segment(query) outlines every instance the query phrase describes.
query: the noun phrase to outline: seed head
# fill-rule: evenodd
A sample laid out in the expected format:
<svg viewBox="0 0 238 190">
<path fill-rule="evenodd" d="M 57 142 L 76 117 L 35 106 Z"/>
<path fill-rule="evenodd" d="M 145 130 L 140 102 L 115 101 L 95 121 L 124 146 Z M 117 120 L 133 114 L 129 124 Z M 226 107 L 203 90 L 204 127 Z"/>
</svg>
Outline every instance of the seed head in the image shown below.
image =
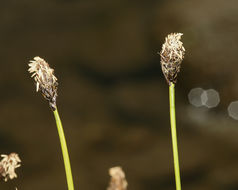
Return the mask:
<svg viewBox="0 0 238 190">
<path fill-rule="evenodd" d="M 11 155 L 2 155 L 0 156 L 4 158 L 0 161 L 0 177 L 3 177 L 5 182 L 6 181 L 9 179 L 17 178 L 17 174 L 15 173 L 15 169 L 21 166 L 19 163 L 21 162 L 20 158 L 19 158 L 18 154 L 14 153 L 9 154 Z"/>
<path fill-rule="evenodd" d="M 165 42 L 162 47 L 162 49 L 160 53 L 161 59 L 161 65 L 163 73 L 169 85 L 172 83 L 176 83 L 177 79 L 177 75 L 180 71 L 181 64 L 185 54 L 185 48 L 183 47 L 183 43 L 180 41 L 181 37 L 184 34 L 180 33 L 171 33 L 165 38 Z"/>
<path fill-rule="evenodd" d="M 31 77 L 33 77 L 36 83 L 36 90 L 37 92 L 40 91 L 45 99 L 49 101 L 50 106 L 54 111 L 56 108 L 56 104 L 57 90 L 58 84 L 57 79 L 54 75 L 54 69 L 50 68 L 48 63 L 43 59 L 39 57 L 34 57 L 34 60 L 30 61 L 30 63 L 28 64 L 30 68 L 28 69 L 29 73 L 33 73 Z"/>
<path fill-rule="evenodd" d="M 109 173 L 111 177 L 110 183 L 108 188 L 106 189 L 109 190 L 127 190 L 128 183 L 127 182 L 125 177 L 125 173 L 123 171 L 121 167 L 112 167 L 114 168 L 110 168 Z"/>
</svg>

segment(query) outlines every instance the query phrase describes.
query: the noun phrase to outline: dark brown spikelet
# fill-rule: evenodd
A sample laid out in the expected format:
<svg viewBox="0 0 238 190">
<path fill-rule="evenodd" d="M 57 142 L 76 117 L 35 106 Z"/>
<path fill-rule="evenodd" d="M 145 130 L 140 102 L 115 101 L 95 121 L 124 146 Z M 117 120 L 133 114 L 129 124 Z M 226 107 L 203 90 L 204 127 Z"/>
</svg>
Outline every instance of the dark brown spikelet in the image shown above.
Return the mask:
<svg viewBox="0 0 238 190">
<path fill-rule="evenodd" d="M 56 104 L 57 92 L 58 84 L 57 79 L 54 75 L 54 69 L 50 68 L 47 62 L 43 59 L 39 57 L 35 57 L 33 61 L 30 61 L 29 66 L 30 68 L 27 70 L 31 73 L 33 73 L 32 76 L 34 79 L 36 83 L 36 91 L 40 91 L 45 99 L 49 101 L 50 106 L 54 112 L 55 109 L 56 111 Z"/>
<path fill-rule="evenodd" d="M 177 80 L 177 75 L 180 71 L 181 64 L 185 54 L 185 48 L 183 47 L 183 43 L 180 41 L 181 37 L 184 34 L 180 33 L 171 33 L 165 38 L 165 42 L 162 47 L 162 49 L 160 53 L 161 59 L 161 65 L 163 73 L 169 85 L 172 83 L 174 83 L 175 84 Z"/>
</svg>

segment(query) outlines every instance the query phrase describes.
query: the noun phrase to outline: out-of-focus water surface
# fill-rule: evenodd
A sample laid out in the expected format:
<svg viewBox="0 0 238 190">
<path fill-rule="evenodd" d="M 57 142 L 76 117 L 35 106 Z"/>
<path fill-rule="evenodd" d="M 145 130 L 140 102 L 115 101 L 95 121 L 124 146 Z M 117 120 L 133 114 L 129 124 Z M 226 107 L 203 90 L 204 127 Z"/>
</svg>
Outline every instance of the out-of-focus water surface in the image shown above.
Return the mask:
<svg viewBox="0 0 238 190">
<path fill-rule="evenodd" d="M 159 52 L 166 35 L 172 32 L 184 33 L 182 40 L 186 49 L 186 53 L 176 88 L 177 124 L 182 183 L 183 189 L 204 190 L 238 190 L 238 77 L 237 73 L 238 47 L 238 2 L 234 0 L 203 0 L 157 1 L 153 0 L 143 1 L 104 0 L 100 1 L 27 0 L 19 1 L 10 0 L 1 2 L 0 11 L 0 89 L 0 153 L 18 152 L 22 160 L 22 167 L 16 170 L 19 176 L 16 180 L 0 183 L 0 189 L 14 190 L 17 186 L 18 190 L 67 189 L 59 141 L 53 115 L 41 95 L 35 92 L 35 86 L 27 71 L 27 64 L 35 56 L 39 56 L 47 60 L 54 69 L 59 82 L 58 108 L 63 122 L 72 164 L 75 188 L 83 190 L 106 189 L 109 180 L 108 171 L 110 167 L 120 165 L 124 169 L 129 185 L 128 190 L 150 190 L 157 189 L 170 190 L 175 189 L 170 131 L 168 100 L 168 87 L 161 71 Z"/>
</svg>

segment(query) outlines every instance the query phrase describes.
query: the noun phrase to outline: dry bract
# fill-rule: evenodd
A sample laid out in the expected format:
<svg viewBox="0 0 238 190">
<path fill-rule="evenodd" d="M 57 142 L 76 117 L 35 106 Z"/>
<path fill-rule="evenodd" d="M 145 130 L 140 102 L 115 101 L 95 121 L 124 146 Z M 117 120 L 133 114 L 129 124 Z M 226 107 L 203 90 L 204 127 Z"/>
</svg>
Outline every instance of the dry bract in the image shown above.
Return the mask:
<svg viewBox="0 0 238 190">
<path fill-rule="evenodd" d="M 165 42 L 162 47 L 162 49 L 160 53 L 161 59 L 161 65 L 163 73 L 166 79 L 169 84 L 172 82 L 172 83 L 176 83 L 177 79 L 177 74 L 179 73 L 182 61 L 184 57 L 185 53 L 185 48 L 183 47 L 183 43 L 180 41 L 181 37 L 184 34 L 180 33 L 171 33 L 166 37 Z"/>
<path fill-rule="evenodd" d="M 34 60 L 30 61 L 29 66 L 30 68 L 27 70 L 31 73 L 33 73 L 31 77 L 33 77 L 36 83 L 36 91 L 40 91 L 46 100 L 48 100 L 51 107 L 54 111 L 56 108 L 56 104 L 57 90 L 58 84 L 57 79 L 54 75 L 54 69 L 50 68 L 48 63 L 43 59 L 39 57 L 35 57 Z"/>
</svg>

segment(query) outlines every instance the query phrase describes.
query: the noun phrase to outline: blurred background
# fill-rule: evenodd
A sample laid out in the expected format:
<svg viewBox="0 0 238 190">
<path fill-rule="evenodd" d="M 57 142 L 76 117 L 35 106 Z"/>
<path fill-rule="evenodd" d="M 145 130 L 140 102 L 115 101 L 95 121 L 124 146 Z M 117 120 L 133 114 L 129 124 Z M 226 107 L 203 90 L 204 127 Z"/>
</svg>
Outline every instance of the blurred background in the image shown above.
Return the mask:
<svg viewBox="0 0 238 190">
<path fill-rule="evenodd" d="M 44 58 L 55 70 L 59 83 L 58 107 L 63 123 L 70 154 L 75 186 L 75 189 L 85 190 L 106 189 L 109 181 L 108 168 L 120 165 L 125 171 L 130 190 L 175 190 L 170 130 L 168 96 L 168 87 L 161 71 L 159 52 L 166 35 L 172 32 L 184 33 L 182 40 L 186 49 L 186 53 L 176 88 L 177 124 L 182 185 L 184 190 L 238 190 L 238 113 L 238 77 L 237 73 L 238 31 L 238 0 L 180 0 L 176 1 L 168 0 L 127 1 L 121 0 L 80 0 L 30 0 L 2 0 L 0 7 L 0 55 L 1 59 L 0 80 L 0 153 L 8 154 L 16 151 L 22 159 L 22 167 L 17 169 L 18 179 L 0 183 L 0 189 L 12 190 L 16 187 L 20 190 L 67 189 L 61 150 L 53 115 L 46 102 L 40 94 L 35 92 L 35 85 L 28 72 L 28 62 L 36 56 Z"/>
</svg>

